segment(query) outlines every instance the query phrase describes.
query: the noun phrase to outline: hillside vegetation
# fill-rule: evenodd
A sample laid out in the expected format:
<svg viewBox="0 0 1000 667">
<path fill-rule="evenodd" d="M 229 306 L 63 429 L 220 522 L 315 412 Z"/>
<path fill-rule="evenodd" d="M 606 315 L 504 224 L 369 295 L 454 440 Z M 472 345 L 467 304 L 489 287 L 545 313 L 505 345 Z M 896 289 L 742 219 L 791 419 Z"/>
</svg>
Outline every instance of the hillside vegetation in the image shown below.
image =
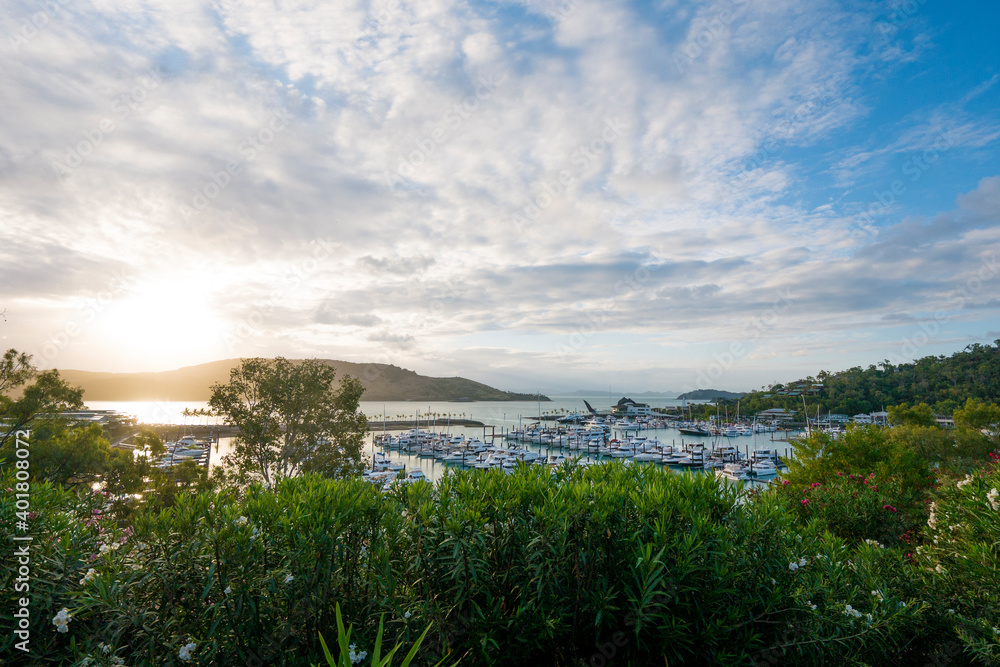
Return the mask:
<svg viewBox="0 0 1000 667">
<path fill-rule="evenodd" d="M 856 367 L 835 373 L 822 371 L 813 377 L 746 394 L 740 400 L 742 414 L 751 414 L 770 408 L 784 408 L 801 411 L 804 397 L 811 416 L 816 414 L 817 407 L 823 415 L 829 412 L 849 415 L 868 413 L 904 403 L 912 404 L 927 403 L 938 414 L 949 415 L 971 398 L 991 402 L 1000 402 L 1000 339 L 993 345 L 973 344 L 950 356 L 926 357 L 913 363 L 894 365 L 887 361 L 866 368 Z"/>
<path fill-rule="evenodd" d="M 177 401 L 206 401 L 210 398 L 212 384 L 228 382 L 231 369 L 239 365 L 240 359 L 228 359 L 164 372 L 148 373 L 111 373 L 69 370 L 60 371 L 60 375 L 71 385 L 83 388 L 85 401 L 133 401 L 154 400 Z M 439 378 L 420 375 L 415 372 L 392 365 L 371 363 L 354 363 L 336 360 L 321 360 L 337 370 L 338 377 L 349 375 L 360 379 L 365 389 L 362 401 L 454 401 L 458 400 L 485 401 L 536 400 L 536 395 L 503 391 L 478 382 L 459 377 Z M 549 401 L 543 395 L 540 400 Z"/>
</svg>

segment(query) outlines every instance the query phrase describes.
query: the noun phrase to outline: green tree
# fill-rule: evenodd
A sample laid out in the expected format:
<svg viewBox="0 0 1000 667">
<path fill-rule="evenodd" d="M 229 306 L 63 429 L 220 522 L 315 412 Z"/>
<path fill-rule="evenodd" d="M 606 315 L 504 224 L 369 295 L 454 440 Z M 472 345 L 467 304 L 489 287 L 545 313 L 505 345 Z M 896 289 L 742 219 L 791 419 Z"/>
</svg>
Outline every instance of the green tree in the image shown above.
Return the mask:
<svg viewBox="0 0 1000 667">
<path fill-rule="evenodd" d="M 936 418 L 934 412 L 930 406 L 925 403 L 921 403 L 911 406 L 905 402 L 896 406 L 890 406 L 888 409 L 889 420 L 892 425 L 910 425 L 928 427 L 932 427 L 936 426 Z"/>
<path fill-rule="evenodd" d="M 143 428 L 133 441 L 135 451 L 144 452 L 149 456 L 156 458 L 164 454 L 166 451 L 164 444 L 158 434 L 153 430 L 149 428 Z"/>
<path fill-rule="evenodd" d="M 952 415 L 957 428 L 965 428 L 989 432 L 995 436 L 1000 426 L 1000 406 L 970 397 L 961 409 L 956 410 Z"/>
<path fill-rule="evenodd" d="M 891 431 L 874 425 L 864 426 L 852 426 L 840 438 L 832 438 L 824 433 L 814 432 L 811 436 L 794 441 L 792 445 L 796 456 L 788 461 L 789 471 L 786 477 L 795 487 L 804 487 L 817 482 L 821 483 L 833 479 L 839 473 L 861 475 L 875 474 L 880 478 L 898 478 L 905 489 L 922 490 L 928 487 L 932 480 L 927 461 L 906 444 L 890 437 Z"/>
<path fill-rule="evenodd" d="M 73 427 L 64 420 L 44 422 L 32 431 L 30 441 L 32 477 L 36 479 L 44 479 L 61 485 L 84 484 L 96 481 L 106 469 L 112 452 L 107 440 L 103 436 L 101 427 L 95 424 L 82 427 Z M 0 458 L 11 459 L 10 447 L 0 450 Z"/>
<path fill-rule="evenodd" d="M 82 389 L 70 387 L 55 370 L 39 372 L 32 362 L 30 356 L 10 348 L 0 360 L 0 451 L 4 450 L 16 432 L 27 429 L 35 429 L 44 423 L 61 419 L 59 413 L 68 410 L 83 408 Z"/>
<path fill-rule="evenodd" d="M 328 476 L 354 475 L 363 468 L 361 450 L 367 424 L 366 418 L 358 409 L 363 388 L 359 380 L 346 376 L 336 385 L 336 370 L 316 359 L 294 362 L 280 357 L 275 359 L 244 359 L 239 367 L 232 369 L 229 383 L 213 385 L 209 404 L 215 414 L 223 417 L 227 424 L 240 428 L 232 453 L 225 458 L 243 484 L 257 479 L 272 488 L 279 479 L 313 471 Z"/>
</svg>

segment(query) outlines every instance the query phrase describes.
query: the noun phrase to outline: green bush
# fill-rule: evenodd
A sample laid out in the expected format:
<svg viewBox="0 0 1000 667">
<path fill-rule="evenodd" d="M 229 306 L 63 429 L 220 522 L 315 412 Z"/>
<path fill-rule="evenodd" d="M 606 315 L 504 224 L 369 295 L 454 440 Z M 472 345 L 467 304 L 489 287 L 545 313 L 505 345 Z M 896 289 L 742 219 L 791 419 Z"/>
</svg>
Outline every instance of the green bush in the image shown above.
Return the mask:
<svg viewBox="0 0 1000 667">
<path fill-rule="evenodd" d="M 1000 490 L 1000 473 L 995 456 L 993 464 L 956 482 L 952 481 L 943 484 L 933 504 L 925 530 L 926 542 L 914 550 L 922 572 L 923 586 L 932 598 L 935 611 L 957 637 L 965 653 L 974 656 L 979 664 L 1000 665 Z"/>
<path fill-rule="evenodd" d="M 825 522 L 790 512 L 780 492 L 749 495 L 708 475 L 676 475 L 655 466 L 613 464 L 583 469 L 567 467 L 555 473 L 525 465 L 509 476 L 495 470 L 451 473 L 438 483 L 399 484 L 386 494 L 360 480 L 330 480 L 310 476 L 284 480 L 272 490 L 253 485 L 244 492 L 212 491 L 178 497 L 174 506 L 160 511 L 140 507 L 125 530 L 105 516 L 106 497 L 68 493 L 45 483 L 32 486 L 36 541 L 32 555 L 32 650 L 36 663 L 109 665 L 116 657 L 129 665 L 307 665 L 326 660 L 319 637 L 336 635 L 339 605 L 359 654 L 372 651 L 377 636 L 389 645 L 413 646 L 430 626 L 416 659 L 422 663 L 462 658 L 462 664 L 690 664 L 820 664 L 833 657 L 845 664 L 916 664 L 958 637 L 959 628 L 936 615 L 934 604 L 952 593 L 926 591 L 925 566 L 913 564 L 904 551 L 831 535 Z M 13 543 L 9 539 L 0 558 L 4 574 L 0 614 L 10 624 L 17 597 L 11 585 Z M 14 511 L 7 494 L 0 517 L 5 536 L 13 534 Z M 0 661 L 21 659 L 8 635 L 0 646 Z M 63 633 L 53 621 L 64 607 L 70 616 Z M 969 642 L 962 647 L 986 657 L 986 650 Z"/>
</svg>

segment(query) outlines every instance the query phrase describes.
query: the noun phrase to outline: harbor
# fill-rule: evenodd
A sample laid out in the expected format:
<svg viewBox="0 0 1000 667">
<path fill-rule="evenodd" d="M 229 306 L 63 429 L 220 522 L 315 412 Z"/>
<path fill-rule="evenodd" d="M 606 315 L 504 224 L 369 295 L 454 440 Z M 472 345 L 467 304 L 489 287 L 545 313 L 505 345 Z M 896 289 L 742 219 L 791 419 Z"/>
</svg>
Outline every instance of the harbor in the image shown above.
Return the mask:
<svg viewBox="0 0 1000 667">
<path fill-rule="evenodd" d="M 483 433 L 473 434 L 414 429 L 373 434 L 367 454 L 371 465 L 366 478 L 384 484 L 398 477 L 412 481 L 423 479 L 436 481 L 450 469 L 498 469 L 511 474 L 520 465 L 543 465 L 556 468 L 571 461 L 584 466 L 619 460 L 632 464 L 660 466 L 678 472 L 689 471 L 713 474 L 731 481 L 765 485 L 779 474 L 792 454 L 792 449 L 786 438 L 788 431 L 774 425 L 696 423 L 650 417 L 637 420 L 610 420 L 596 417 L 576 424 L 568 420 L 561 425 L 545 426 L 540 420 L 524 427 L 507 429 L 485 428 Z"/>
</svg>

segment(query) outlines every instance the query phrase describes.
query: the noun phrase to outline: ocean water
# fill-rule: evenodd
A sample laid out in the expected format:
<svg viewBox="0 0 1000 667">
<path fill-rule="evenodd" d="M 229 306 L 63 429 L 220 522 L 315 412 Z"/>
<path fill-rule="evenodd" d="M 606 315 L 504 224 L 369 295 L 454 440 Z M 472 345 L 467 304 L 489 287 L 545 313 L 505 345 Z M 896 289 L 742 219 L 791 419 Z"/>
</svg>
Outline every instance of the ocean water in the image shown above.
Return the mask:
<svg viewBox="0 0 1000 667">
<path fill-rule="evenodd" d="M 597 410 L 606 411 L 620 399 L 620 395 L 577 397 L 554 396 L 550 402 L 521 401 L 511 402 L 361 402 L 361 409 L 372 422 L 381 422 L 383 415 L 389 420 L 420 420 L 420 429 L 453 435 L 466 435 L 483 439 L 488 444 L 493 436 L 496 444 L 503 445 L 502 433 L 533 423 L 541 410 L 542 415 L 586 413 L 585 399 Z M 134 416 L 144 423 L 174 424 L 181 427 L 194 424 L 211 425 L 221 423 L 217 418 L 201 416 L 183 416 L 183 410 L 207 409 L 207 402 L 88 402 L 89 408 L 115 410 Z M 722 439 L 717 438 L 682 435 L 674 428 L 643 430 L 642 434 L 676 446 L 699 441 L 709 448 L 720 443 L 737 447 L 746 452 L 762 449 L 777 449 L 785 459 L 792 454 L 788 442 L 772 440 L 772 434 L 766 433 Z M 419 467 L 430 480 L 438 480 L 447 469 L 456 467 L 431 457 L 422 457 L 415 453 L 388 450 L 388 457 L 405 465 L 407 470 Z M 221 464 L 225 455 L 232 451 L 232 438 L 222 438 L 213 449 L 210 459 L 212 468 Z M 561 453 L 567 457 L 581 455 L 577 452 L 541 445 L 523 444 L 525 448 L 547 455 Z M 653 407 L 683 406 L 686 402 L 673 399 L 638 398 Z M 469 419 L 483 422 L 487 427 L 458 426 L 450 423 L 452 419 Z M 382 432 L 377 430 L 369 436 L 364 452 L 370 458 L 378 450 L 374 443 L 374 434 Z"/>
<path fill-rule="evenodd" d="M 384 415 L 387 420 L 419 420 L 428 423 L 433 431 L 448 426 L 450 419 L 467 419 L 479 421 L 496 427 L 497 431 L 528 424 L 541 413 L 562 415 L 576 413 L 587 414 L 584 399 L 599 411 L 608 411 L 623 396 L 616 394 L 588 396 L 553 396 L 550 402 L 526 401 L 483 401 L 479 402 L 405 401 L 381 402 L 361 401 L 360 409 L 372 422 L 381 421 Z M 184 416 L 183 410 L 207 410 L 208 404 L 203 401 L 89 401 L 86 405 L 92 409 L 116 410 L 137 417 L 140 422 L 183 425 L 221 423 L 219 418 Z M 696 401 L 688 402 L 664 398 L 640 398 L 635 399 L 654 408 L 701 403 Z"/>
</svg>

